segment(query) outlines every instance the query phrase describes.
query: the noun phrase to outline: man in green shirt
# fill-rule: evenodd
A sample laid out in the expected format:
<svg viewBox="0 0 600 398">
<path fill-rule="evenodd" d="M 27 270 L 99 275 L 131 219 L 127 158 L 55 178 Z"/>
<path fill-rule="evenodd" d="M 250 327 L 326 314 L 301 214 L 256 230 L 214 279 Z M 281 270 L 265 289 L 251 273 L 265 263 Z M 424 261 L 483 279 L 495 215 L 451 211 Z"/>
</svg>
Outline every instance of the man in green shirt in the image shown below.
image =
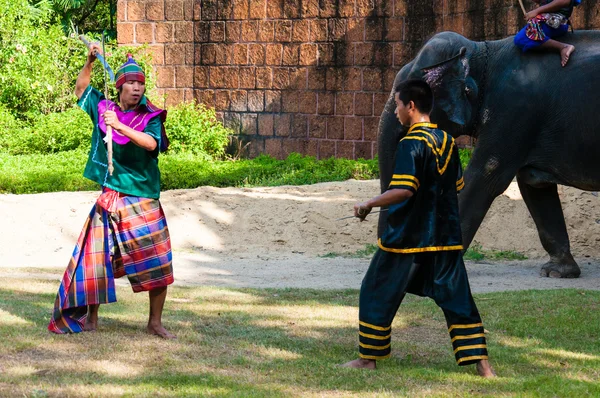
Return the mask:
<svg viewBox="0 0 600 398">
<path fill-rule="evenodd" d="M 48 330 L 57 333 L 72 333 L 97 330 L 99 305 L 116 301 L 114 279 L 127 274 L 134 292 L 149 291 L 150 311 L 147 332 L 165 338 L 176 338 L 162 326 L 162 312 L 169 284 L 173 283 L 172 257 L 169 233 L 163 210 L 158 199 L 160 195 L 160 172 L 158 166 L 158 153 L 167 149 L 168 143 L 164 130 L 165 111 L 155 107 L 145 96 L 145 74 L 129 54 L 127 62 L 116 72 L 116 86 L 119 92 L 119 106 L 105 98 L 101 93 L 90 85 L 92 66 L 100 49 L 97 44 L 91 44 L 87 61 L 77 79 L 75 93 L 79 100 L 78 104 L 90 117 L 93 123 L 91 149 L 83 176 L 102 185 L 102 193 L 93 207 L 81 233 L 58 292 L 53 315 Z M 115 171 L 109 172 L 109 157 L 106 141 L 108 127 L 113 128 L 112 143 L 113 151 L 111 160 Z"/>
</svg>

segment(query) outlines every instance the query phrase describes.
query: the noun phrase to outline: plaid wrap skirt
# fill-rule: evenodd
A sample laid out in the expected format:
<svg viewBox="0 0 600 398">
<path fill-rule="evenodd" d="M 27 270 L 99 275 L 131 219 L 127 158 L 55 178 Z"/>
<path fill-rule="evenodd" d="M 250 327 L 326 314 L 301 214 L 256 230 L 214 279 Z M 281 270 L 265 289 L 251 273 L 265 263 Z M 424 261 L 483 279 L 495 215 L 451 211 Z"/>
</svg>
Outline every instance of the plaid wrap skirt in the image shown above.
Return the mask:
<svg viewBox="0 0 600 398">
<path fill-rule="evenodd" d="M 51 320 L 47 330 L 56 333 L 76 333 L 82 331 L 87 317 L 87 306 L 116 302 L 116 295 L 114 279 L 127 275 L 134 292 L 147 291 L 169 285 L 174 281 L 172 269 L 172 256 L 169 234 L 163 210 L 158 200 L 116 194 L 108 212 L 105 199 L 108 193 L 114 194 L 114 191 L 105 191 L 93 207 L 81 232 L 58 291 Z"/>
</svg>

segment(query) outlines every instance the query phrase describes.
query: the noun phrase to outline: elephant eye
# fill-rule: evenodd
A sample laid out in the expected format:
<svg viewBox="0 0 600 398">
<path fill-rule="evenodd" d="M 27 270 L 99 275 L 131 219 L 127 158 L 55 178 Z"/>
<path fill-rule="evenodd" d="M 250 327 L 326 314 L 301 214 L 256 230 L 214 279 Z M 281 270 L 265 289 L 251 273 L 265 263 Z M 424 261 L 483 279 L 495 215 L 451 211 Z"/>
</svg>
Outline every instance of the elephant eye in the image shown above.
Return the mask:
<svg viewBox="0 0 600 398">
<path fill-rule="evenodd" d="M 468 95 L 470 95 L 472 92 L 471 88 L 467 86 L 466 88 L 465 86 L 465 93 Z"/>
</svg>

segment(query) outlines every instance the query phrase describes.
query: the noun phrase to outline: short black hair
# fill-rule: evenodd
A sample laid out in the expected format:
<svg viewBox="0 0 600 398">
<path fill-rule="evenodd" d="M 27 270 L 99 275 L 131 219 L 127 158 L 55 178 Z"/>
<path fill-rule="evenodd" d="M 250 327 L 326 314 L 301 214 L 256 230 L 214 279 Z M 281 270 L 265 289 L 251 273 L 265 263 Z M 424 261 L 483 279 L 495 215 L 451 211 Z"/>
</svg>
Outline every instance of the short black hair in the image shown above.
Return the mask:
<svg viewBox="0 0 600 398">
<path fill-rule="evenodd" d="M 416 108 L 419 112 L 429 115 L 433 107 L 433 93 L 429 85 L 425 81 L 418 79 L 412 79 L 401 82 L 395 86 L 395 93 L 399 93 L 399 98 L 406 106 L 412 100 Z"/>
</svg>

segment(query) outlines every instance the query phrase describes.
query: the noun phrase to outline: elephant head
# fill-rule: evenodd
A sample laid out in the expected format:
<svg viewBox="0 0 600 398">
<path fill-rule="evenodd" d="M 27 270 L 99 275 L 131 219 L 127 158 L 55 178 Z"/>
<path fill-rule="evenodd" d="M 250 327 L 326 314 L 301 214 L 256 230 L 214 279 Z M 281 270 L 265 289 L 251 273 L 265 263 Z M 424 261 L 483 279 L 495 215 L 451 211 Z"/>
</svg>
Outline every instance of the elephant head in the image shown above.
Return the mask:
<svg viewBox="0 0 600 398">
<path fill-rule="evenodd" d="M 425 44 L 413 61 L 404 67 L 397 76 L 394 84 L 409 79 L 424 79 L 431 87 L 434 94 L 434 107 L 431 118 L 449 133 L 455 136 L 463 134 L 471 123 L 474 116 L 479 90 L 477 83 L 470 75 L 471 69 L 471 58 L 475 50 L 474 43 L 457 34 L 450 32 L 444 32 L 435 36 Z"/>
</svg>

